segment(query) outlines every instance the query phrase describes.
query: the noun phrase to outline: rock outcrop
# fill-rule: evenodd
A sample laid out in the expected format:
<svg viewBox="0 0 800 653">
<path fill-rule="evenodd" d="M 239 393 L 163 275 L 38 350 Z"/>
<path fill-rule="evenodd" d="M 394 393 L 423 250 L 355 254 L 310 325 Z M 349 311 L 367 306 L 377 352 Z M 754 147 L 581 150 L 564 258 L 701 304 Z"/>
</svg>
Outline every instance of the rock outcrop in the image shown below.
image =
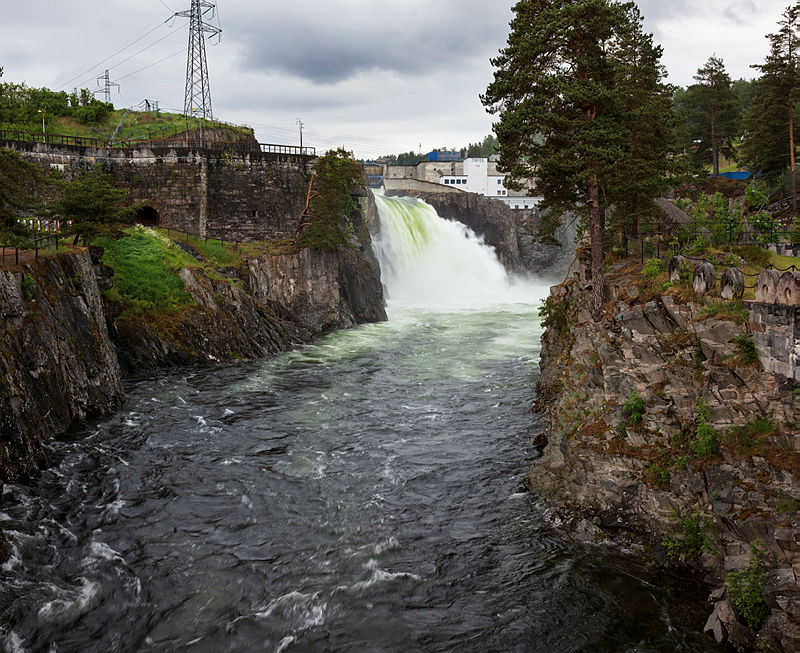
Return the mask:
<svg viewBox="0 0 800 653">
<path fill-rule="evenodd" d="M 735 613 L 732 592 L 723 586 L 730 573 L 750 569 L 753 583 L 764 582 L 769 615 L 757 634 L 773 651 L 800 651 L 800 441 L 796 383 L 766 372 L 752 356 L 746 314 L 707 310 L 688 288 L 666 295 L 647 287 L 636 266 L 619 267 L 609 274 L 605 320 L 593 323 L 584 286 L 586 270 L 582 268 L 565 283 L 552 289 L 548 305 L 536 409 L 544 414 L 549 427 L 542 456 L 527 476 L 527 485 L 550 504 L 552 524 L 584 541 L 613 541 L 647 550 L 666 563 L 701 568 L 710 582 L 719 584 L 707 630 L 741 650 L 749 650 L 756 635 L 744 622 L 746 608 Z M 755 570 L 753 561 L 764 558 L 767 569 L 762 573 Z"/>
<path fill-rule="evenodd" d="M 74 423 L 109 413 L 119 406 L 123 395 L 120 370 L 114 347 L 107 331 L 102 302 L 89 252 L 41 258 L 14 271 L 0 270 L 0 311 L 3 317 L 0 341 L 0 429 L 0 483 L 27 480 L 36 474 L 44 459 L 42 443 L 45 438 L 65 430 Z"/>
</svg>

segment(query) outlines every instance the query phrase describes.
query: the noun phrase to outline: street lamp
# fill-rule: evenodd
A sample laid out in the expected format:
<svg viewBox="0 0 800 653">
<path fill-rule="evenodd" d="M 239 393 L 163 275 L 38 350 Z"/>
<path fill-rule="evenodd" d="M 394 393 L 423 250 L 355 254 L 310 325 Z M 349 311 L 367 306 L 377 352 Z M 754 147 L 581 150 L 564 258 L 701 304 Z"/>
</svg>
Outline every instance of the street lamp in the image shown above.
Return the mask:
<svg viewBox="0 0 800 653">
<path fill-rule="evenodd" d="M 45 114 L 43 110 L 39 108 L 38 113 L 41 114 L 42 126 L 42 133 L 45 134 Z"/>
</svg>

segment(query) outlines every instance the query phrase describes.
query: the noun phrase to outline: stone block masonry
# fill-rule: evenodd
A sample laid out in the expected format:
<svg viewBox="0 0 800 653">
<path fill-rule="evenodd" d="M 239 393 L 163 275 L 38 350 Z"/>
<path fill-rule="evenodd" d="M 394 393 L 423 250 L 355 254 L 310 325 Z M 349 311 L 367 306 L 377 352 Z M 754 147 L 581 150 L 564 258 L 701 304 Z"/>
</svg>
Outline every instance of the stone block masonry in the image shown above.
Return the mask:
<svg viewBox="0 0 800 653">
<path fill-rule="evenodd" d="M 60 170 L 67 178 L 100 163 L 112 176 L 115 185 L 131 190 L 131 201 L 143 202 L 157 211 L 159 225 L 215 238 L 248 241 L 291 237 L 295 235 L 304 206 L 313 158 L 299 155 L 252 152 L 246 154 L 201 150 L 181 146 L 157 148 L 123 149 L 94 148 L 9 141 L 0 141 L 0 146 L 14 148 L 26 159 L 46 168 Z"/>
<path fill-rule="evenodd" d="M 796 306 L 753 302 L 750 306 L 750 327 L 759 357 L 765 370 L 800 382 L 800 309 Z"/>
</svg>

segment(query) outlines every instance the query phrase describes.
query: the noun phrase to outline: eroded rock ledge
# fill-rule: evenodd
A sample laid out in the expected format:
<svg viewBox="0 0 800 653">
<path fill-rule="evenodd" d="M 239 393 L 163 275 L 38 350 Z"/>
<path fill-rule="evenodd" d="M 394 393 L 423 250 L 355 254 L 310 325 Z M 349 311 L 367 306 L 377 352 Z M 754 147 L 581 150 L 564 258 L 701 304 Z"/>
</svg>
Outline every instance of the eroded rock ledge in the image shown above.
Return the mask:
<svg viewBox="0 0 800 653">
<path fill-rule="evenodd" d="M 708 633 L 744 652 L 762 644 L 768 651 L 800 651 L 800 440 L 796 383 L 763 371 L 759 362 L 745 362 L 740 343 L 750 339 L 746 323 L 712 317 L 699 300 L 681 298 L 681 293 L 642 297 L 637 266 L 616 267 L 609 275 L 605 320 L 594 324 L 587 309 L 586 268 L 580 267 L 567 282 L 551 289 L 535 411 L 543 413 L 550 428 L 540 443 L 544 453 L 527 476 L 526 484 L 549 504 L 552 525 L 583 541 L 618 543 L 655 556 L 663 563 L 699 569 L 718 589 L 710 595 Z M 756 550 L 766 562 L 764 597 L 770 614 L 757 632 L 747 627 L 725 583 L 729 573 L 748 568 Z M 699 429 L 702 422 L 714 429 L 717 446 L 705 451 Z"/>
<path fill-rule="evenodd" d="M 336 251 L 307 250 L 285 255 L 266 255 L 249 260 L 237 270 L 223 270 L 225 278 L 211 278 L 200 268 L 183 268 L 178 275 L 195 304 L 187 309 L 145 319 L 122 317 L 123 307 L 103 298 L 100 292 L 113 284 L 112 271 L 102 263 L 100 248 L 43 258 L 13 270 L 0 270 L 0 311 L 3 317 L 0 336 L 0 496 L 3 483 L 27 482 L 45 465 L 46 440 L 79 423 L 114 412 L 123 401 L 122 377 L 150 373 L 175 366 L 271 356 L 309 340 L 312 336 L 359 323 L 386 320 L 379 270 L 356 245 Z M 8 557 L 9 549 L 0 531 L 0 563 Z"/>
</svg>

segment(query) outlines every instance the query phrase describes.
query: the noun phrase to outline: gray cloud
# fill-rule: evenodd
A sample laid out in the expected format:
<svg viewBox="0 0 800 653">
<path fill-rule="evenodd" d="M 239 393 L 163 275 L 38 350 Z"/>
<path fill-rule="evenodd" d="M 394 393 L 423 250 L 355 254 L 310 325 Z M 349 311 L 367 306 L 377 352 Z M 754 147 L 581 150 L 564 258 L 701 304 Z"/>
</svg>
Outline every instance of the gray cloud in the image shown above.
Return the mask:
<svg viewBox="0 0 800 653">
<path fill-rule="evenodd" d="M 309 0 L 304 0 L 291 6 L 268 4 L 245 16 L 237 16 L 235 26 L 243 42 L 242 62 L 247 68 L 274 71 L 325 84 L 337 83 L 364 72 L 390 72 L 412 76 L 455 67 L 470 57 L 490 57 L 506 37 L 510 2 L 493 3 L 477 0 L 437 0 L 433 3 L 419 0 L 402 3 L 366 3 L 349 0 L 323 4 Z"/>
</svg>

